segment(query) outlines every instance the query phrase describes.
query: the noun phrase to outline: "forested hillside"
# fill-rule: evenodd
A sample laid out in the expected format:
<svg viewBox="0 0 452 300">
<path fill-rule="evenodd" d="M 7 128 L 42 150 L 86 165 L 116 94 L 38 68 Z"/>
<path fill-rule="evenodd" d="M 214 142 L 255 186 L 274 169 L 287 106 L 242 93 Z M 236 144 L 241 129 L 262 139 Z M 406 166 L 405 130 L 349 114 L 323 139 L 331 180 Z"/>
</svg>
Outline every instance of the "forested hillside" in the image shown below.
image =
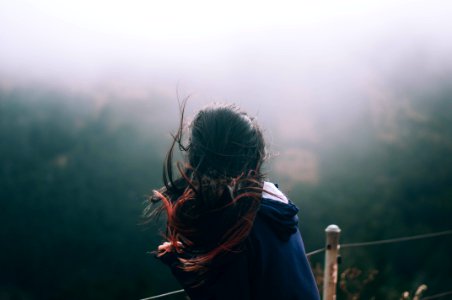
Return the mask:
<svg viewBox="0 0 452 300">
<path fill-rule="evenodd" d="M 157 222 L 144 226 L 141 219 L 145 197 L 152 189 L 161 185 L 161 164 L 169 139 L 168 133 L 177 123 L 177 115 L 168 119 L 165 100 L 156 97 L 143 102 L 117 98 L 98 106 L 89 95 L 68 94 L 41 88 L 15 88 L 0 91 L 0 299 L 137 299 L 179 288 L 172 277 L 148 252 L 154 250 L 160 241 Z M 424 87 L 407 87 L 394 91 L 393 98 L 405 100 L 369 105 L 365 112 L 351 122 L 345 133 L 325 132 L 329 144 L 319 143 L 312 147 L 318 161 L 318 181 L 297 182 L 290 188 L 289 195 L 300 207 L 300 224 L 308 251 L 323 247 L 324 229 L 328 224 L 338 224 L 342 229 L 341 242 L 358 242 L 452 229 L 452 86 L 443 80 Z M 339 299 L 349 299 L 358 294 L 361 299 L 399 299 L 403 291 L 412 291 L 422 284 L 428 285 L 430 294 L 447 290 L 452 286 L 452 258 L 450 254 L 452 240 L 451 236 L 439 238 L 364 248 L 343 249 L 340 271 L 356 267 L 364 272 L 355 279 L 348 278 L 339 290 Z M 322 254 L 312 257 L 313 266 L 322 262 Z M 270 166 L 279 164 L 276 158 L 269 162 Z M 285 178 L 286 174 L 275 174 L 276 178 Z"/>
</svg>

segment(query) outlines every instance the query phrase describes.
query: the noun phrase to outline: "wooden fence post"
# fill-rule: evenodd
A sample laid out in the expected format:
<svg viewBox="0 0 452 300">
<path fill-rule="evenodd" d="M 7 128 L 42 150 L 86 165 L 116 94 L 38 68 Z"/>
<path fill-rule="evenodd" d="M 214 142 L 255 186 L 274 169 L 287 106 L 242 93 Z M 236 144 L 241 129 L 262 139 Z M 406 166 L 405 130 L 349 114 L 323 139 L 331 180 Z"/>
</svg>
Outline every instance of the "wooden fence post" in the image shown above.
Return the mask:
<svg viewBox="0 0 452 300">
<path fill-rule="evenodd" d="M 336 300 L 336 288 L 338 276 L 338 263 L 339 241 L 339 237 L 341 230 L 337 225 L 330 225 L 325 229 L 326 235 L 325 260 L 324 270 L 323 289 L 323 300 Z"/>
</svg>

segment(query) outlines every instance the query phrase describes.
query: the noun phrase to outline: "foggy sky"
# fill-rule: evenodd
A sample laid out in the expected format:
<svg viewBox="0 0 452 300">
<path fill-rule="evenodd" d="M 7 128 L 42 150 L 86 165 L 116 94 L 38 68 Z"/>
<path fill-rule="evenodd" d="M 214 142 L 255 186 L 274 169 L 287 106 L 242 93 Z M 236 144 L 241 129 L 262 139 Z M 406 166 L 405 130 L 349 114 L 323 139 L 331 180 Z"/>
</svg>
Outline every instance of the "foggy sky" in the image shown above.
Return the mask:
<svg viewBox="0 0 452 300">
<path fill-rule="evenodd" d="M 0 2 L 0 87 L 14 86 L 17 82 L 37 82 L 95 94 L 97 99 L 108 101 L 112 92 L 125 99 L 146 98 L 151 91 L 170 99 L 191 95 L 190 111 L 213 101 L 235 102 L 267 124 L 271 121 L 272 130 L 267 133 L 274 149 L 281 150 L 284 142 L 284 157 L 289 158 L 285 167 L 306 168 L 292 171 L 307 177 L 299 180 L 315 182 L 317 177 L 317 157 L 308 146 L 322 143 L 322 134 L 329 130 L 329 135 L 341 134 L 354 125 L 356 116 L 370 109 L 375 122 L 388 119 L 387 103 L 400 101 L 391 91 L 395 81 L 408 82 L 413 86 L 418 82 L 434 80 L 452 69 L 452 1 L 318 1 L 314 4 L 309 1 L 163 1 L 98 1 L 17 0 Z M 177 106 L 173 105 L 173 113 L 177 114 Z"/>
<path fill-rule="evenodd" d="M 308 1 L 296 2 L 229 1 L 225 2 L 201 1 L 167 1 L 157 4 L 152 1 L 93 1 L 17 0 L 0 3 L 0 72 L 21 77 L 37 77 L 50 80 L 93 81 L 114 78 L 125 78 L 130 81 L 152 79 L 174 85 L 178 82 L 197 92 L 207 90 L 215 97 L 226 95 L 247 97 L 249 92 L 259 90 L 263 94 L 280 94 L 280 89 L 292 96 L 327 85 L 350 84 L 363 76 L 372 76 L 371 72 L 380 72 L 379 68 L 395 65 L 406 57 L 421 52 L 433 57 L 434 63 L 450 63 L 449 53 L 452 49 L 452 3 L 448 1 L 321 1 L 314 4 Z"/>
</svg>

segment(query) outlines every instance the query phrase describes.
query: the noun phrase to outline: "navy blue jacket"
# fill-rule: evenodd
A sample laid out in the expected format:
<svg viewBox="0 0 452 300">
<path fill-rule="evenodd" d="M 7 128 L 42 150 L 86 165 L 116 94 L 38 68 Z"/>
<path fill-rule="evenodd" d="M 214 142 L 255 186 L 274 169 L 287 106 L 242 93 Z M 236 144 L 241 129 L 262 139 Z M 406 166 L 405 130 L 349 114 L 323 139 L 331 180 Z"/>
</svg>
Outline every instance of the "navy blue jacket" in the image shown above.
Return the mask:
<svg viewBox="0 0 452 300">
<path fill-rule="evenodd" d="M 174 275 L 185 289 L 191 300 L 250 299 L 291 299 L 316 300 L 320 299 L 319 294 L 305 251 L 301 235 L 298 229 L 298 209 L 292 202 L 285 203 L 263 197 L 251 232 L 245 243 L 243 251 L 236 253 L 231 253 L 224 257 L 218 267 L 212 266 L 207 278 L 199 285 L 199 278 L 192 273 L 183 271 L 178 267 L 179 263 L 174 253 L 167 253 L 160 259 L 170 267 Z"/>
</svg>

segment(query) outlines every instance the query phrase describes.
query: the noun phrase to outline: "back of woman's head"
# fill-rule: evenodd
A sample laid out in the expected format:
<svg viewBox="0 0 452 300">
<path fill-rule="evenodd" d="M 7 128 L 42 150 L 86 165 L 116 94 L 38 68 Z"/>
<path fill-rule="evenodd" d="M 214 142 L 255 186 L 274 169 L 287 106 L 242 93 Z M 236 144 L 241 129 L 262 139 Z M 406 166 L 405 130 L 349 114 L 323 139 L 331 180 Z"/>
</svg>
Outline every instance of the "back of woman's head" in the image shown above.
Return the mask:
<svg viewBox="0 0 452 300">
<path fill-rule="evenodd" d="M 165 187 L 155 192 L 151 200 L 155 202 L 163 202 L 163 209 L 167 215 L 166 240 L 172 245 L 172 249 L 181 254 L 185 252 L 197 253 L 195 256 L 180 258 L 181 268 L 187 271 L 206 271 L 216 258 L 227 252 L 238 250 L 250 231 L 259 206 L 262 189 L 262 175 L 260 170 L 265 154 L 265 146 L 262 134 L 255 120 L 239 110 L 236 106 L 214 105 L 199 111 L 189 127 L 190 131 L 187 145 L 182 144 L 184 105 L 181 110 L 182 114 L 179 129 L 168 152 L 164 166 L 164 179 Z M 172 166 L 173 151 L 177 143 L 180 149 L 187 152 L 185 164 L 177 164 L 180 176 L 173 178 Z"/>
<path fill-rule="evenodd" d="M 247 173 L 251 171 L 259 171 L 260 166 L 264 157 L 264 143 L 262 134 L 255 121 L 246 114 L 234 106 L 212 106 L 200 111 L 194 119 L 190 127 L 191 132 L 188 153 L 189 163 L 195 172 L 199 174 L 220 178 L 237 177 L 243 173 Z"/>
</svg>

